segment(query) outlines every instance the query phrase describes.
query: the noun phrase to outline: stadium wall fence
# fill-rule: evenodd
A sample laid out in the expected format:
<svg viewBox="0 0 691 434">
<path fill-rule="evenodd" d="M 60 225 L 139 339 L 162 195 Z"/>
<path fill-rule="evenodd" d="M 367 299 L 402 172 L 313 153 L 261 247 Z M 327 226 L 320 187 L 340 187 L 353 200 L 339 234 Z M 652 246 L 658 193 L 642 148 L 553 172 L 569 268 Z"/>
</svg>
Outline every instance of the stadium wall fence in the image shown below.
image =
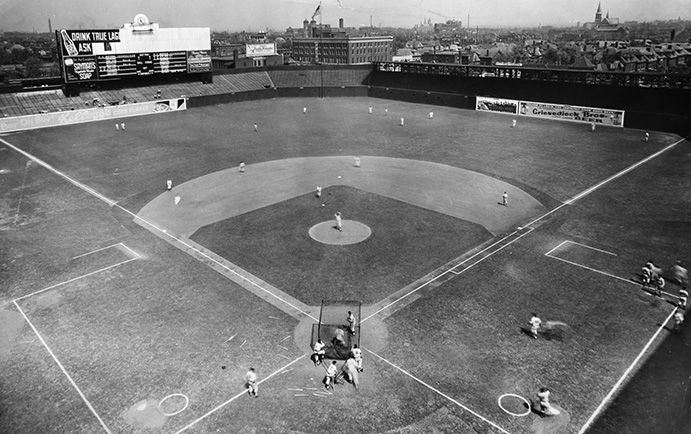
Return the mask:
<svg viewBox="0 0 691 434">
<path fill-rule="evenodd" d="M 691 133 L 691 91 L 683 89 L 632 87 L 537 81 L 530 80 L 415 74 L 396 72 L 374 71 L 368 76 L 369 96 L 418 103 L 441 105 L 470 109 L 474 109 L 474 98 L 478 96 L 567 104 L 574 105 L 617 109 L 626 111 L 625 122 L 626 128 L 672 132 L 685 136 Z"/>
</svg>

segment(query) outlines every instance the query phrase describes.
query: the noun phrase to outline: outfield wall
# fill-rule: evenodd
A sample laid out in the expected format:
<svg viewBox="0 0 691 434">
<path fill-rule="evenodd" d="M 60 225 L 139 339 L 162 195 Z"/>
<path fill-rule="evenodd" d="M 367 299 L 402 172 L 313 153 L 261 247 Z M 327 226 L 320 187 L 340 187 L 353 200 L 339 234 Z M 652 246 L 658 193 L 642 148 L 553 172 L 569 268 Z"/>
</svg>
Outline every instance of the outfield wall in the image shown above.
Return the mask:
<svg viewBox="0 0 691 434">
<path fill-rule="evenodd" d="M 246 92 L 241 92 L 230 94 L 206 95 L 207 96 L 190 97 L 188 101 L 188 107 L 191 108 L 230 103 L 275 98 L 317 98 L 321 96 L 328 97 L 364 97 L 368 96 L 368 91 L 367 87 L 363 86 L 350 87 L 346 86 L 339 86 L 337 87 L 326 87 L 322 88 L 316 87 L 280 88 L 265 89 Z"/>
<path fill-rule="evenodd" d="M 592 107 L 600 107 L 626 111 L 626 128 L 674 132 L 684 136 L 691 133 L 691 91 L 682 89 L 627 87 L 523 80 L 517 79 L 469 77 L 416 74 L 380 71 L 373 71 L 368 78 L 371 89 L 368 96 L 417 103 L 441 105 L 470 109 L 474 109 L 475 96 L 486 96 L 498 98 L 556 103 Z"/>
<path fill-rule="evenodd" d="M 120 119 L 128 117 L 162 113 L 171 111 L 186 110 L 188 101 L 185 97 L 166 100 L 152 101 L 139 103 L 87 108 L 87 109 L 45 113 L 32 115 L 0 118 L 0 132 L 11 132 L 43 128 L 106 120 Z"/>
</svg>

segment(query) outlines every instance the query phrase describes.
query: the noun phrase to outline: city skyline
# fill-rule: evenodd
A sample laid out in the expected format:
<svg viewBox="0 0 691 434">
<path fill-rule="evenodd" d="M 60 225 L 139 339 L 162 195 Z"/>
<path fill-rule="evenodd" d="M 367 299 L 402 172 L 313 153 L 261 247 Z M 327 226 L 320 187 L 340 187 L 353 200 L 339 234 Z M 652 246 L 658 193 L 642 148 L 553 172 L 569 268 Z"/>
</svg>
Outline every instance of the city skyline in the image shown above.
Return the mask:
<svg viewBox="0 0 691 434">
<path fill-rule="evenodd" d="M 251 2 L 204 0 L 193 3 L 181 0 L 151 0 L 144 4 L 133 0 L 93 1 L 82 0 L 60 3 L 49 0 L 0 0 L 0 28 L 4 31 L 28 31 L 47 32 L 50 19 L 53 30 L 64 28 L 118 28 L 127 22 L 131 22 L 136 14 L 143 13 L 153 22 L 157 22 L 163 27 L 209 27 L 215 31 L 254 31 L 268 29 L 282 31 L 288 27 L 301 27 L 303 19 L 310 19 L 320 2 L 305 0 L 255 0 Z M 347 27 L 377 26 L 410 28 L 428 18 L 433 23 L 457 19 L 466 27 L 469 19 L 470 27 L 518 27 L 557 26 L 566 27 L 593 21 L 599 0 L 493 0 L 482 2 L 463 0 L 380 0 L 373 2 L 362 0 L 323 0 L 320 15 L 314 18 L 335 26 L 342 17 Z M 691 0 L 606 0 L 602 2 L 603 18 L 607 13 L 621 22 L 690 19 Z"/>
</svg>

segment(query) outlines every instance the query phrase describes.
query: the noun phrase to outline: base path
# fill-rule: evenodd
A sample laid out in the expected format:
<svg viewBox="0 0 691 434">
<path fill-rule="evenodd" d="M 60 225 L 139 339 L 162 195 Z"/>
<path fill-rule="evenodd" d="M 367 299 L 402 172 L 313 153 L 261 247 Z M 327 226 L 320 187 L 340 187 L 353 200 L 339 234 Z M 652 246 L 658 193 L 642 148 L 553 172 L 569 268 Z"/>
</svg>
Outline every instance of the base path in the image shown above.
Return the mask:
<svg viewBox="0 0 691 434">
<path fill-rule="evenodd" d="M 287 159 L 247 165 L 246 171 L 242 173 L 233 168 L 205 175 L 174 187 L 171 192 L 164 192 L 142 208 L 138 215 L 180 237 L 188 237 L 201 227 L 315 191 L 318 185 L 324 188 L 336 185 L 346 185 L 479 224 L 495 235 L 516 227 L 545 212 L 543 205 L 528 193 L 510 184 L 479 173 L 446 165 L 415 160 L 381 157 L 361 157 L 361 167 L 354 167 L 354 157 L 337 156 Z M 501 205 L 502 193 L 507 191 L 509 199 L 509 207 Z M 179 203 L 175 205 L 175 196 L 181 197 Z"/>
</svg>

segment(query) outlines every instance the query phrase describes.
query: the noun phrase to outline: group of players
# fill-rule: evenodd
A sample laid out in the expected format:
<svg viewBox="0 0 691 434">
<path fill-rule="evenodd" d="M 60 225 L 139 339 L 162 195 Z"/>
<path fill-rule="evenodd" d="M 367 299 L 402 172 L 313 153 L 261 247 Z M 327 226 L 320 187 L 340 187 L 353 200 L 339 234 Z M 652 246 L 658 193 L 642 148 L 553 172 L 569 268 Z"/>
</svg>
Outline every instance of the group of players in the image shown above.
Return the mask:
<svg viewBox="0 0 691 434">
<path fill-rule="evenodd" d="M 676 306 L 677 308 L 673 316 L 675 323 L 675 331 L 679 332 L 684 319 L 684 314 L 687 307 L 689 294 L 687 290 L 688 276 L 688 272 L 686 268 L 682 266 L 681 262 L 678 260 L 671 270 L 671 280 L 680 287 L 677 297 Z M 649 260 L 642 269 L 641 277 L 644 288 L 651 291 L 657 296 L 662 298 L 665 285 L 665 281 L 662 275 L 662 269 L 655 266 L 651 259 Z"/>
<path fill-rule="evenodd" d="M 323 381 L 325 389 L 333 389 L 333 384 L 339 384 L 342 378 L 354 385 L 357 390 L 359 383 L 358 373 L 363 372 L 362 363 L 362 351 L 356 343 L 350 349 L 346 360 L 339 370 L 335 359 L 326 368 L 326 373 Z M 322 339 L 318 339 L 314 344 L 312 349 L 313 353 L 311 358 L 315 366 L 320 366 L 326 356 L 326 346 Z M 346 343 L 344 337 L 344 330 L 339 327 L 335 331 L 332 341 L 333 345 L 339 347 L 346 347 Z M 355 318 L 351 311 L 349 311 L 346 319 L 348 332 L 352 335 L 356 335 L 355 324 Z"/>
</svg>

